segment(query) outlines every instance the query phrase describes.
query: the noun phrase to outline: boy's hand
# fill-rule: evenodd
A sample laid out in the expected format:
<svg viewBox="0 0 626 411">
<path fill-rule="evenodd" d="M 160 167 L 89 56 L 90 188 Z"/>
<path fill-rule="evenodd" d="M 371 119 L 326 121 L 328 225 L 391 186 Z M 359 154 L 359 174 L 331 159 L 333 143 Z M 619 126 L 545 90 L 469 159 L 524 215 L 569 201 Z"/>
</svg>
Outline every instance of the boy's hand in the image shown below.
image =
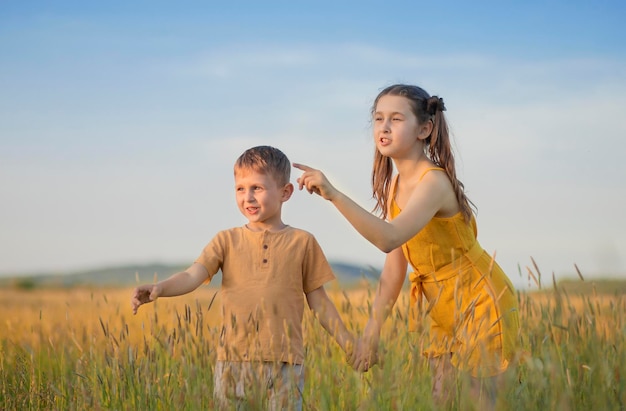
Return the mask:
<svg viewBox="0 0 626 411">
<path fill-rule="evenodd" d="M 354 367 L 354 363 L 356 359 L 356 355 L 357 351 L 356 352 L 357 339 L 351 335 L 351 336 L 350 340 L 346 343 L 344 351 L 346 358 L 347 363 L 352 367 Z"/>
<path fill-rule="evenodd" d="M 159 286 L 155 284 L 150 284 L 148 285 L 143 285 L 135 288 L 132 294 L 131 299 L 131 306 L 134 314 L 136 314 L 138 309 L 140 305 L 151 302 L 157 299 L 161 291 Z"/>
</svg>

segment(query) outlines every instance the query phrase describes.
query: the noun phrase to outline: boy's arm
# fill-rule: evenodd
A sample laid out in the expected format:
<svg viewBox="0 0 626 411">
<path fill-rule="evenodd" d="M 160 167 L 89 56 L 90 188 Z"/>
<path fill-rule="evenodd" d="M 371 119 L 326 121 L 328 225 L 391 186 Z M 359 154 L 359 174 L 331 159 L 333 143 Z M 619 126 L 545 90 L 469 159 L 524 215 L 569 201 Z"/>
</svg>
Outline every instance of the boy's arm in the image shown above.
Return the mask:
<svg viewBox="0 0 626 411">
<path fill-rule="evenodd" d="M 307 301 L 310 308 L 317 316 L 319 322 L 328 333 L 335 338 L 337 342 L 344 352 L 350 357 L 352 354 L 354 343 L 354 337 L 347 329 L 338 312 L 335 306 L 329 298 L 323 286 L 320 287 L 306 294 Z"/>
<path fill-rule="evenodd" d="M 167 279 L 153 284 L 148 284 L 140 286 L 134 289 L 131 298 L 131 306 L 135 315 L 140 305 L 154 301 L 159 297 L 166 297 L 182 295 L 191 292 L 200 286 L 209 276 L 205 267 L 199 263 L 195 263 L 184 271 L 174 274 Z"/>
</svg>

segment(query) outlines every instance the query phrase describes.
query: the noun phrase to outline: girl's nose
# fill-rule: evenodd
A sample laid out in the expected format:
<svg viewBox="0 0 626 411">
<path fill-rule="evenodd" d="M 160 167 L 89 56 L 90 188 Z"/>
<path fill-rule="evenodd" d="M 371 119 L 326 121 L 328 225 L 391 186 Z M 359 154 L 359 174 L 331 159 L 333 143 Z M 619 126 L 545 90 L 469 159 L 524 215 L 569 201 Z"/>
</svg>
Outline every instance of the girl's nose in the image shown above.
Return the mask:
<svg viewBox="0 0 626 411">
<path fill-rule="evenodd" d="M 386 133 L 390 132 L 390 120 L 386 119 L 381 123 L 381 132 L 382 130 L 385 134 Z"/>
</svg>

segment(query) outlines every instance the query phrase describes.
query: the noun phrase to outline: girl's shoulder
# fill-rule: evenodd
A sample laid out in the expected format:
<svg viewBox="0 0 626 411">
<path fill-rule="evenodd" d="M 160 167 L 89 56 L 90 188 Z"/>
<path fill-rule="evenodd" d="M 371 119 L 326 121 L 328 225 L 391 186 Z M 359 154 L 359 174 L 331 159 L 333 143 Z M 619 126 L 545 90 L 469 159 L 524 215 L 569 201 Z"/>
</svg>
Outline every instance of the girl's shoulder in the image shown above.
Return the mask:
<svg viewBox="0 0 626 411">
<path fill-rule="evenodd" d="M 449 181 L 447 174 L 443 168 L 439 167 L 433 165 L 418 172 L 419 173 L 417 179 L 411 178 L 414 182 L 409 184 L 414 188 L 421 182 L 426 175 L 433 171 L 438 171 L 444 173 L 439 176 L 441 179 L 440 181 L 444 184 L 444 180 Z M 389 191 L 391 198 L 395 198 L 397 193 L 400 178 L 400 174 L 398 173 L 392 177 Z"/>
<path fill-rule="evenodd" d="M 431 166 L 433 167 L 429 167 L 422 171 L 418 181 L 421 181 L 424 177 L 426 175 L 430 172 L 433 171 L 441 171 L 445 173 L 445 169 L 444 169 L 441 167 Z"/>
</svg>

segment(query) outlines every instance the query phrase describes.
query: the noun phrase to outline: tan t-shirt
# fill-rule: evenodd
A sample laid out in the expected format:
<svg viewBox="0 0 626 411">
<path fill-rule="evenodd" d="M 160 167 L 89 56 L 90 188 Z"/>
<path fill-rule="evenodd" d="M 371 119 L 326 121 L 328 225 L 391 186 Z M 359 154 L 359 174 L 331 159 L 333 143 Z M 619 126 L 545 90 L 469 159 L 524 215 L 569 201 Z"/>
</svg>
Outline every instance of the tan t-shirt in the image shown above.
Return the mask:
<svg viewBox="0 0 626 411">
<path fill-rule="evenodd" d="M 204 249 L 196 261 L 204 266 L 209 273 L 209 280 L 221 269 L 223 277 L 221 291 L 223 321 L 216 359 L 226 361 L 276 361 L 297 364 L 303 364 L 304 352 L 302 332 L 302 320 L 304 308 L 304 294 L 314 290 L 335 278 L 331 268 L 321 248 L 312 234 L 289 226 L 278 232 L 254 232 L 243 226 L 219 232 Z"/>
</svg>

